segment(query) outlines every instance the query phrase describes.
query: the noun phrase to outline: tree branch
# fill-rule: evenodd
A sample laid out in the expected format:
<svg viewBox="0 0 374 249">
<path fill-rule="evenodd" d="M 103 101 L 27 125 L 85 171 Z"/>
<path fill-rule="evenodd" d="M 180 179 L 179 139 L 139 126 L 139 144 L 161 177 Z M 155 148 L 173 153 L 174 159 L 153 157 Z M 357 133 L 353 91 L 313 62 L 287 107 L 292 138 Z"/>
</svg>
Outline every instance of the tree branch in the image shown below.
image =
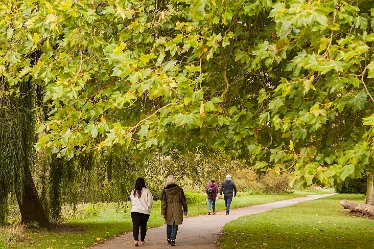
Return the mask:
<svg viewBox="0 0 374 249">
<path fill-rule="evenodd" d="M 371 99 L 372 102 L 374 102 L 374 99 L 370 93 L 366 85 L 364 80 L 364 76 L 366 72 L 367 68 L 367 65 L 361 75 L 361 80 L 367 93 Z"/>
<path fill-rule="evenodd" d="M 166 107 L 171 105 L 174 103 L 170 103 L 158 109 L 153 113 L 145 118 L 139 121 L 136 125 L 131 128 L 130 127 L 130 132 L 133 133 L 141 124 L 155 115 L 161 110 Z"/>
</svg>

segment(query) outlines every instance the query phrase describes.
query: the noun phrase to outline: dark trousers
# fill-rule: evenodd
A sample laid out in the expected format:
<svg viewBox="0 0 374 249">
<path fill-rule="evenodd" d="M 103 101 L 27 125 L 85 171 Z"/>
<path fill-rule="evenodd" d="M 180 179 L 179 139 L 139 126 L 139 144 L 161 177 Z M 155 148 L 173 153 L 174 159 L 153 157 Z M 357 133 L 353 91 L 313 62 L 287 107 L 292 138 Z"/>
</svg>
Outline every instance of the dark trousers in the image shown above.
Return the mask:
<svg viewBox="0 0 374 249">
<path fill-rule="evenodd" d="M 231 196 L 224 195 L 224 198 L 226 210 L 226 214 L 229 214 L 230 210 L 230 207 L 233 197 Z"/>
<path fill-rule="evenodd" d="M 147 229 L 147 223 L 150 215 L 136 212 L 132 212 L 131 215 L 133 226 L 133 236 L 135 241 L 138 241 L 139 239 L 139 229 L 140 227 L 140 231 L 141 241 L 144 241 L 146 235 Z"/>
<path fill-rule="evenodd" d="M 170 241 L 175 241 L 176 239 L 178 229 L 178 225 L 174 225 L 176 224 L 174 222 L 173 225 L 171 225 L 167 224 L 167 239 Z"/>
</svg>

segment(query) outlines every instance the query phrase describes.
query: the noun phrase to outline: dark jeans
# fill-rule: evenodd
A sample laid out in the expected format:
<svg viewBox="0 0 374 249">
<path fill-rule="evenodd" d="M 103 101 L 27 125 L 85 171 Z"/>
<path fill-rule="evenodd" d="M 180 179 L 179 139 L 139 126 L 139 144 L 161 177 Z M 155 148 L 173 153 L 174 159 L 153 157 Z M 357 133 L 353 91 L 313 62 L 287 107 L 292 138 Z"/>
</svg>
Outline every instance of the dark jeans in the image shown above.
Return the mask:
<svg viewBox="0 0 374 249">
<path fill-rule="evenodd" d="M 233 198 L 234 197 L 225 195 L 224 197 L 226 210 L 226 214 L 229 214 L 230 208 L 231 203 Z"/>
<path fill-rule="evenodd" d="M 176 239 L 178 229 L 178 225 L 175 225 L 175 222 L 173 225 L 169 225 L 168 223 L 167 228 L 167 239 L 171 241 L 175 241 Z"/>
<path fill-rule="evenodd" d="M 213 212 L 214 214 L 215 212 L 215 206 L 216 200 L 215 198 L 213 199 L 208 198 L 208 211 L 209 213 L 211 209 Z"/>
<path fill-rule="evenodd" d="M 144 241 L 146 235 L 147 229 L 147 223 L 150 215 L 136 212 L 132 212 L 131 215 L 133 226 L 133 236 L 135 241 L 138 241 L 139 239 L 139 229 L 140 227 L 140 231 L 141 241 Z"/>
</svg>

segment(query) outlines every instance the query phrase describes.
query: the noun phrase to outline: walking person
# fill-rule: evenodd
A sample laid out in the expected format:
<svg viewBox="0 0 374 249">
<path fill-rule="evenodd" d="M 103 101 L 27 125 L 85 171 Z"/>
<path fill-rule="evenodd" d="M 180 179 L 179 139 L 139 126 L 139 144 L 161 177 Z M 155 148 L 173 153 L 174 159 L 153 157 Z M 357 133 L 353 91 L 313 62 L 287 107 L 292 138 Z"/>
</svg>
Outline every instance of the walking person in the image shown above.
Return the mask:
<svg viewBox="0 0 374 249">
<path fill-rule="evenodd" d="M 130 195 L 131 205 L 132 203 L 131 215 L 133 226 L 133 234 L 135 246 L 143 245 L 146 236 L 147 228 L 147 223 L 150 216 L 152 206 L 153 202 L 153 197 L 149 189 L 146 188 L 145 184 L 145 180 L 142 178 L 137 178 L 134 189 Z M 140 244 L 139 241 L 139 227 L 140 229 Z"/>
<path fill-rule="evenodd" d="M 210 182 L 208 184 L 206 188 L 206 192 L 208 201 L 208 215 L 212 214 L 215 215 L 215 206 L 216 200 L 218 193 L 218 187 L 216 183 L 214 178 L 212 178 Z"/>
<path fill-rule="evenodd" d="M 177 233 L 178 229 L 178 225 L 182 224 L 183 220 L 183 214 L 187 216 L 187 207 L 186 198 L 183 189 L 179 186 L 177 184 L 176 180 L 174 176 L 168 176 L 166 180 L 165 188 L 163 189 L 161 203 L 161 213 L 166 222 L 167 226 L 167 241 L 171 246 L 175 246 Z"/>
<path fill-rule="evenodd" d="M 233 180 L 232 181 L 232 177 L 229 173 L 226 177 L 225 181 L 222 184 L 220 192 L 220 195 L 224 194 L 224 198 L 226 210 L 226 215 L 229 215 L 231 202 L 232 202 L 233 197 L 235 197 L 237 192 L 236 186 Z"/>
</svg>

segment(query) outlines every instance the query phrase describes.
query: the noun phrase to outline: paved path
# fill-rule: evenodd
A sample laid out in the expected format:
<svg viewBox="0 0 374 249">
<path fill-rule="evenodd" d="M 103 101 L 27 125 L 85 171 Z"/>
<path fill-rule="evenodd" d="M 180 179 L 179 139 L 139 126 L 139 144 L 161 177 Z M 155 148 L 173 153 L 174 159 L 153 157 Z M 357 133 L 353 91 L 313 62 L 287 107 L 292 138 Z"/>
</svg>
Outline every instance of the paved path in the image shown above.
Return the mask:
<svg viewBox="0 0 374 249">
<path fill-rule="evenodd" d="M 243 216 L 265 212 L 273 209 L 285 207 L 296 204 L 298 203 L 321 198 L 332 195 L 333 194 L 326 194 L 322 195 L 313 195 L 285 200 L 242 208 L 230 210 L 230 215 L 225 215 L 224 211 L 218 213 L 214 216 L 210 215 L 204 215 L 195 217 L 185 218 L 183 224 L 179 226 L 176 244 L 178 249 L 216 249 L 220 247 L 217 244 L 223 226 L 231 221 Z M 161 249 L 171 247 L 167 245 L 166 238 L 166 225 L 147 230 L 146 243 L 138 248 Z M 92 247 L 94 249 L 106 249 L 135 248 L 131 231 L 118 237 L 112 239 L 103 244 Z"/>
</svg>

